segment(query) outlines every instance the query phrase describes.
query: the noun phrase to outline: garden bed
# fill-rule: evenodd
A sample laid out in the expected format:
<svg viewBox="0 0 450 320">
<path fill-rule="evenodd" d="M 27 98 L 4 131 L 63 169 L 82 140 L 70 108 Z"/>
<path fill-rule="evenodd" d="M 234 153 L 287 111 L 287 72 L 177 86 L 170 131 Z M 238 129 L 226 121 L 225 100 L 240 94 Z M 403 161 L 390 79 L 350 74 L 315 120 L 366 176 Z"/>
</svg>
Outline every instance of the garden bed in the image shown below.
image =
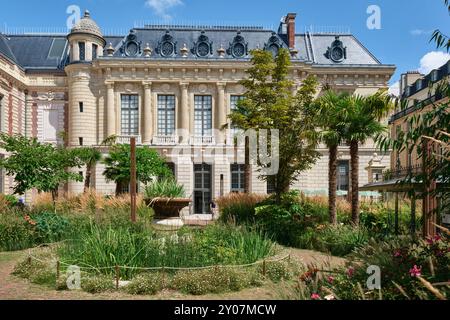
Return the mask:
<svg viewBox="0 0 450 320">
<path fill-rule="evenodd" d="M 155 294 L 165 289 L 178 291 L 186 294 L 201 295 L 209 293 L 218 293 L 239 291 L 245 288 L 261 286 L 265 281 L 278 282 L 292 277 L 289 255 L 281 256 L 273 256 L 278 252 L 273 243 L 260 235 L 247 230 L 225 226 L 217 226 L 209 227 L 204 230 L 183 230 L 170 236 L 163 236 L 157 233 L 140 237 L 108 229 L 102 229 L 97 226 L 92 228 L 91 233 L 77 239 L 65 241 L 51 248 L 41 249 L 37 254 L 31 251 L 27 258 L 16 266 L 15 274 L 38 284 L 53 286 L 60 290 L 67 289 L 66 268 L 75 265 L 81 268 L 81 288 L 90 293 L 98 293 L 114 290 L 119 290 L 132 294 Z"/>
</svg>

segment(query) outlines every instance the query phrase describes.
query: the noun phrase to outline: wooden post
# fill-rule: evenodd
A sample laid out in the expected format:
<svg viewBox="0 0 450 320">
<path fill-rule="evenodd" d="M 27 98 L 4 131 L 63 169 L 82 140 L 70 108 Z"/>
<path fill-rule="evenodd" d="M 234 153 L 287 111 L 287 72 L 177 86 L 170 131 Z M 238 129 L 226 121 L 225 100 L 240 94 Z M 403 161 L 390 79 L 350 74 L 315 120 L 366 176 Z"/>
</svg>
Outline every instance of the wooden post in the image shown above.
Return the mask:
<svg viewBox="0 0 450 320">
<path fill-rule="evenodd" d="M 60 263 L 59 259 L 56 263 L 56 279 L 58 280 L 60 277 Z"/>
<path fill-rule="evenodd" d="M 394 219 L 395 231 L 395 235 L 398 235 L 399 233 L 399 198 L 398 191 L 395 195 L 395 215 Z"/>
<path fill-rule="evenodd" d="M 137 182 L 136 171 L 136 138 L 132 137 L 130 142 L 131 146 L 131 162 L 130 183 L 131 205 L 131 220 L 134 224 L 136 221 L 136 211 L 137 207 L 136 202 L 136 186 Z"/>
<path fill-rule="evenodd" d="M 431 180 L 430 174 L 431 169 L 429 163 L 430 159 L 432 159 L 433 150 L 433 146 L 432 142 L 424 138 L 422 142 L 424 152 L 423 157 L 424 187 L 425 192 L 423 200 L 423 238 L 432 237 L 436 235 L 436 229 L 435 225 L 437 221 L 436 220 L 437 201 L 435 193 L 437 185 L 435 180 Z"/>
<path fill-rule="evenodd" d="M 31 265 L 32 259 L 31 261 L 31 256 L 28 256 L 27 261 L 28 265 Z"/>
<path fill-rule="evenodd" d="M 411 234 L 414 238 L 415 237 L 416 231 L 416 198 L 415 194 L 413 194 L 411 200 Z"/>
<path fill-rule="evenodd" d="M 262 269 L 263 276 L 266 276 L 266 260 L 264 260 L 263 263 L 263 271 Z"/>
<path fill-rule="evenodd" d="M 116 265 L 115 268 L 115 274 L 116 286 L 116 290 L 120 289 L 119 288 L 120 271 L 120 270 L 119 266 Z"/>
</svg>

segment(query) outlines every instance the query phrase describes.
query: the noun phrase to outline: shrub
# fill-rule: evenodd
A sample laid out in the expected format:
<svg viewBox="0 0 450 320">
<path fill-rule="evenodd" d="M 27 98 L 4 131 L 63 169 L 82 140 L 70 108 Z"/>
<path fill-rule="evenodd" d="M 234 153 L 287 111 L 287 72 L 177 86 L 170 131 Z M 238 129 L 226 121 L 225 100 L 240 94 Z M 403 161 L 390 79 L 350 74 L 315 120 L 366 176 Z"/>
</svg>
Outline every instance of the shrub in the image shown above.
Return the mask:
<svg viewBox="0 0 450 320">
<path fill-rule="evenodd" d="M 156 181 L 149 184 L 145 189 L 145 198 L 151 200 L 157 198 L 186 198 L 186 193 L 183 185 L 177 183 L 177 181 L 173 178 L 164 178 L 166 179 Z"/>
<path fill-rule="evenodd" d="M 310 299 L 314 293 L 314 299 L 375 300 L 382 299 L 387 300 L 418 299 L 431 300 L 439 296 L 447 299 L 450 295 L 450 290 L 448 286 L 439 286 L 435 284 L 447 282 L 450 269 L 449 243 L 448 238 L 436 237 L 425 241 L 421 240 L 414 240 L 408 237 L 404 237 L 393 240 L 382 242 L 371 241 L 368 245 L 358 249 L 351 255 L 351 259 L 345 268 L 340 268 L 330 275 L 326 275 L 316 270 L 310 270 L 302 275 L 297 286 L 288 290 L 291 298 Z M 367 271 L 369 266 L 378 266 L 381 272 L 380 285 L 381 289 L 369 289 L 366 284 L 368 277 Z"/>
<path fill-rule="evenodd" d="M 370 205 L 364 204 L 361 206 L 362 212 L 360 218 L 361 223 L 370 233 L 374 237 L 381 239 L 387 236 L 394 235 L 395 227 L 395 212 L 392 204 L 390 208 L 386 203 L 378 203 Z M 399 233 L 406 235 L 410 234 L 411 216 L 411 209 L 409 204 L 403 203 L 399 208 Z M 418 207 L 415 214 L 417 214 L 415 223 L 416 225 L 416 229 L 419 230 L 421 225 L 421 211 Z"/>
<path fill-rule="evenodd" d="M 171 285 L 172 288 L 180 291 L 186 294 L 199 295 L 204 295 L 213 291 L 217 291 L 221 289 L 221 288 L 213 285 L 213 281 L 217 283 L 220 278 L 218 277 L 212 276 L 212 270 L 199 270 L 201 271 L 196 271 L 178 272 L 172 280 Z M 216 272 L 213 273 L 216 274 Z"/>
<path fill-rule="evenodd" d="M 292 274 L 290 270 L 289 265 L 284 262 L 276 261 L 274 262 L 267 262 L 265 267 L 266 277 L 267 278 L 272 281 L 272 282 L 277 283 L 283 280 L 288 280 L 292 278 Z M 259 273 L 263 273 L 263 265 L 259 265 Z"/>
<path fill-rule="evenodd" d="M 14 275 L 22 278 L 30 280 L 30 282 L 37 284 L 50 286 L 54 287 L 56 279 L 56 267 L 52 265 L 55 257 L 54 254 L 51 250 L 47 249 L 45 250 L 34 254 L 35 258 L 30 259 L 26 258 L 15 265 L 13 272 Z"/>
<path fill-rule="evenodd" d="M 101 293 L 109 291 L 114 289 L 114 283 L 113 278 L 107 276 L 101 275 L 97 275 L 95 276 L 91 276 L 83 277 L 81 280 L 81 287 L 83 291 L 93 294 Z"/>
<path fill-rule="evenodd" d="M 256 194 L 238 193 L 231 193 L 228 195 L 220 198 L 216 201 L 220 209 L 221 214 L 220 219 L 222 222 L 227 223 L 233 221 L 239 224 L 246 223 L 250 223 L 254 222 L 255 218 L 255 207 L 267 198 L 266 196 Z"/>
<path fill-rule="evenodd" d="M 125 287 L 125 291 L 130 294 L 139 295 L 153 295 L 160 291 L 163 287 L 162 279 L 162 275 L 155 273 L 146 273 L 137 276 Z"/>
<path fill-rule="evenodd" d="M 51 286 L 49 287 L 54 287 L 56 283 L 56 274 L 55 270 L 52 270 L 48 268 L 43 268 L 35 270 L 31 275 L 30 273 L 29 279 L 32 283 L 40 285 Z"/>
<path fill-rule="evenodd" d="M 171 287 L 186 294 L 199 295 L 204 295 L 209 293 L 213 293 L 217 294 L 232 291 L 239 291 L 245 288 L 261 285 L 262 279 L 256 274 L 254 269 L 243 270 L 239 270 L 228 268 L 217 268 L 213 269 L 207 269 L 184 272 L 178 272 L 172 280 Z"/>
<path fill-rule="evenodd" d="M 11 251 L 22 250 L 33 246 L 35 242 L 35 229 L 32 224 L 36 223 L 31 220 L 25 220 L 23 216 L 19 215 L 19 213 L 8 212 L 6 213 L 0 214 L 0 251 Z"/>
<path fill-rule="evenodd" d="M 319 225 L 314 228 L 307 228 L 304 233 L 297 238 L 297 247 L 325 252 L 337 256 L 344 256 L 350 253 L 355 249 L 364 245 L 368 242 L 369 238 L 367 231 L 362 227 L 356 227 L 345 225 Z"/>
<path fill-rule="evenodd" d="M 68 219 L 54 213 L 44 212 L 44 213 L 37 215 L 34 219 L 36 223 L 37 234 L 39 243 L 47 242 L 48 243 L 60 241 L 63 238 L 69 227 L 69 223 Z"/>
</svg>

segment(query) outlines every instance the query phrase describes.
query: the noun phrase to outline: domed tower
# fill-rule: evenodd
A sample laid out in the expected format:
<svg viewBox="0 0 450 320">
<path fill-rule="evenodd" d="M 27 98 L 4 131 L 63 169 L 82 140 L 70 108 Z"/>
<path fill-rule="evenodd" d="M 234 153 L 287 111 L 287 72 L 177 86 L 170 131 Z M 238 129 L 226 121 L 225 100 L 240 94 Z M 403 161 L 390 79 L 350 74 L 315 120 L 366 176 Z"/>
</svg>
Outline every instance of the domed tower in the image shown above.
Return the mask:
<svg viewBox="0 0 450 320">
<path fill-rule="evenodd" d="M 92 62 L 102 55 L 106 42 L 99 27 L 91 17 L 89 11 L 86 11 L 83 18 L 74 26 L 67 38 L 70 46 L 70 61 L 65 70 L 68 77 L 69 89 L 69 97 L 68 120 L 68 139 L 69 147 L 91 146 L 98 144 L 97 133 L 98 122 L 97 107 L 99 87 L 98 73 L 92 73 Z"/>
<path fill-rule="evenodd" d="M 68 40 L 70 44 L 71 51 L 70 58 L 70 62 L 82 62 L 84 61 L 89 62 L 103 55 L 103 51 L 106 44 L 105 40 L 100 29 L 94 20 L 92 20 L 89 11 L 86 10 L 84 16 L 72 29 L 68 36 Z"/>
</svg>

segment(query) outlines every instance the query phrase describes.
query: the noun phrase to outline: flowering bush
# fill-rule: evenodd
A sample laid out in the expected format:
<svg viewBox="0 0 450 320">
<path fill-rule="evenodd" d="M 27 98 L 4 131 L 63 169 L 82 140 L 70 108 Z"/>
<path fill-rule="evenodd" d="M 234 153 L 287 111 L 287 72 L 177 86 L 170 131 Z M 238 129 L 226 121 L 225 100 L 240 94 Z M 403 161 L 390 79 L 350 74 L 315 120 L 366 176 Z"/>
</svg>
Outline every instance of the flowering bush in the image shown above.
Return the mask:
<svg viewBox="0 0 450 320">
<path fill-rule="evenodd" d="M 127 293 L 138 295 L 153 295 L 160 291 L 163 287 L 163 275 L 156 273 L 148 273 L 142 274 L 137 276 L 124 288 Z"/>
<path fill-rule="evenodd" d="M 351 262 L 344 268 L 338 269 L 334 274 L 327 274 L 311 268 L 299 277 L 297 285 L 291 289 L 290 296 L 303 299 L 324 299 L 328 300 L 337 299 L 351 300 L 362 299 L 442 299 L 450 296 L 449 282 L 450 268 L 450 245 L 447 237 L 438 236 L 430 239 L 415 241 L 409 238 L 405 238 L 388 242 L 377 243 L 373 242 L 366 246 L 357 250 L 350 256 Z M 368 289 L 366 283 L 369 277 L 368 266 L 378 266 L 381 271 L 381 289 Z"/>
</svg>

